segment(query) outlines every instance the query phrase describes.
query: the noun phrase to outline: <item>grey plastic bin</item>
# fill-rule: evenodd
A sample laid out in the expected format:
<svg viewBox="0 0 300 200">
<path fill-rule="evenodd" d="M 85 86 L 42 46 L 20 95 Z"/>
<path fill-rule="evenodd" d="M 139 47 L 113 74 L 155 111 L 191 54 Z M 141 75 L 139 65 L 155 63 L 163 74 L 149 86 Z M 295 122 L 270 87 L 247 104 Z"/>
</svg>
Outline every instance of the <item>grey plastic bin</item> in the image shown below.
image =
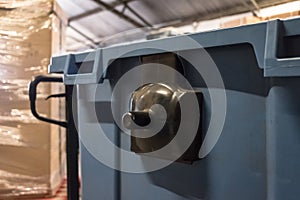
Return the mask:
<svg viewBox="0 0 300 200">
<path fill-rule="evenodd" d="M 82 200 L 112 199 L 133 200 L 151 200 L 155 199 L 172 200 L 194 199 L 215 200 L 300 200 L 300 63 L 300 19 L 293 19 L 284 21 L 278 20 L 257 24 L 222 30 L 194 34 L 100 49 L 90 52 L 53 57 L 49 70 L 50 73 L 63 73 L 65 85 L 75 85 L 77 103 L 76 110 L 80 137 L 92 137 L 97 131 L 96 127 L 100 122 L 108 138 L 117 146 L 128 148 L 130 141 L 129 136 L 121 133 L 111 116 L 111 93 L 117 81 L 122 75 L 141 63 L 141 57 L 169 52 L 184 54 L 190 57 L 197 57 L 197 49 L 189 48 L 184 41 L 187 36 L 199 43 L 208 53 L 216 65 L 222 77 L 226 90 L 227 108 L 225 122 L 221 136 L 212 150 L 206 157 L 191 164 L 176 162 L 162 169 L 153 172 L 136 174 L 116 171 L 106 166 L 95 158 L 81 141 L 80 150 L 82 177 Z M 212 104 L 208 94 L 208 89 L 205 82 L 190 63 L 182 59 L 181 64 L 184 70 L 183 74 L 193 88 L 201 89 L 203 95 L 202 130 L 207 130 L 210 120 Z M 99 153 L 104 155 L 114 155 L 110 158 L 118 162 L 120 158 L 118 152 L 110 152 L 101 150 L 101 141 L 99 141 Z M 98 121 L 92 120 L 89 113 L 95 110 L 103 119 Z"/>
</svg>

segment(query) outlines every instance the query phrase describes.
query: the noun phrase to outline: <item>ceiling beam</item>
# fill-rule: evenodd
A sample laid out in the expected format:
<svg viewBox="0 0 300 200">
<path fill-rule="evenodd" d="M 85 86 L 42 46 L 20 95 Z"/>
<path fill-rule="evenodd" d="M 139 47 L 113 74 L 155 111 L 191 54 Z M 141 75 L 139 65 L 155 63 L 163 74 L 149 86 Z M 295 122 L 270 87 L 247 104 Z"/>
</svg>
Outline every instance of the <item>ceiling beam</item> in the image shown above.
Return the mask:
<svg viewBox="0 0 300 200">
<path fill-rule="evenodd" d="M 143 17 L 136 11 L 132 8 L 126 3 L 124 3 L 125 8 L 126 8 L 133 14 L 141 21 L 147 26 L 150 27 L 152 27 L 152 24 L 151 24 Z"/>
<path fill-rule="evenodd" d="M 108 9 L 103 9 L 102 5 L 101 7 L 98 7 L 88 11 L 81 14 L 79 14 L 69 18 L 69 22 L 76 21 L 94 14 L 107 10 Z M 126 0 L 120 1 L 118 0 L 113 2 L 109 4 L 108 4 L 111 8 L 115 8 L 116 7 L 125 4 L 123 3 L 127 3 L 127 4 L 133 1 L 137 1 L 135 0 Z"/>
<path fill-rule="evenodd" d="M 75 27 L 70 24 L 67 26 L 70 27 L 72 29 L 87 40 L 88 41 L 92 44 L 91 45 L 90 47 L 96 48 L 98 46 L 94 40 L 86 35 L 86 34 L 81 31 Z"/>
<path fill-rule="evenodd" d="M 253 15 L 253 16 L 257 16 L 256 10 L 257 12 L 257 10 L 253 4 L 249 5 L 249 2 L 243 1 L 242 0 L 242 4 L 246 6 L 244 7 L 247 7 L 249 10 Z"/>
<path fill-rule="evenodd" d="M 89 37 L 81 31 L 79 30 L 75 27 L 69 23 L 65 23 L 64 19 L 55 11 L 57 10 L 52 10 L 51 14 L 54 14 L 60 21 L 62 23 L 67 27 L 71 28 L 74 31 L 78 34 L 80 35 L 88 41 L 92 43 L 91 44 L 90 47 L 92 48 L 96 48 L 97 46 L 96 42 L 91 38 Z"/>
<path fill-rule="evenodd" d="M 124 20 L 128 22 L 134 26 L 138 28 L 144 28 L 145 26 L 134 19 L 130 17 L 119 11 L 110 5 L 100 0 L 91 0 L 93 1 L 106 10 L 107 10 L 116 15 Z"/>
<path fill-rule="evenodd" d="M 257 2 L 256 0 L 250 0 L 253 5 L 257 11 L 260 11 L 260 7 Z"/>
<path fill-rule="evenodd" d="M 82 19 L 83 18 L 84 18 L 97 13 L 102 11 L 104 10 L 100 7 L 96 7 L 98 8 L 95 8 L 91 10 L 84 12 L 81 14 L 73 16 L 69 18 L 69 22 L 70 22 Z"/>
</svg>

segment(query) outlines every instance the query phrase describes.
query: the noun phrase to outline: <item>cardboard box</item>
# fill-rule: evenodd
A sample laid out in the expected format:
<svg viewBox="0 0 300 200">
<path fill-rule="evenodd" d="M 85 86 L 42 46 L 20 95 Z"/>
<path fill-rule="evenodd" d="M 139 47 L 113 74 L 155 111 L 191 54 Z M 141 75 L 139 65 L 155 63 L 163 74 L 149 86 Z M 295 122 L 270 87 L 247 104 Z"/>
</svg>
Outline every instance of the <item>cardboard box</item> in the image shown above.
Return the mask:
<svg viewBox="0 0 300 200">
<path fill-rule="evenodd" d="M 18 5 L 13 9 L 8 9 L 5 14 L 0 16 L 1 30 L 5 30 L 8 35 L 4 36 L 4 31 L 0 32 L 0 42 L 6 45 L 0 47 L 3 59 L 0 59 L 0 90 L 1 94 L 0 101 L 0 199 L 30 198 L 30 199 L 54 195 L 61 184 L 65 176 L 65 130 L 57 126 L 38 121 L 31 115 L 28 94 L 28 84 L 36 75 L 46 74 L 51 54 L 62 53 L 64 46 L 64 29 L 58 18 L 50 15 L 53 4 L 53 0 L 45 1 L 38 0 L 32 1 L 32 7 L 36 10 L 33 14 L 32 19 L 22 21 L 22 16 L 29 18 L 30 5 L 30 1 L 25 0 L 23 5 Z M 61 93 L 63 87 L 58 85 L 41 84 L 38 90 L 37 108 L 39 112 L 48 117 L 59 119 L 63 117 L 63 100 L 55 100 L 45 101 L 44 97 L 55 92 Z M 17 14 L 20 15 L 20 18 L 14 18 L 10 21 L 6 19 Z M 38 9 L 41 9 L 41 16 L 37 18 Z M 20 20 L 21 25 L 15 20 Z M 12 31 L 17 31 L 14 36 Z M 4 26 L 6 22 L 11 24 Z"/>
</svg>

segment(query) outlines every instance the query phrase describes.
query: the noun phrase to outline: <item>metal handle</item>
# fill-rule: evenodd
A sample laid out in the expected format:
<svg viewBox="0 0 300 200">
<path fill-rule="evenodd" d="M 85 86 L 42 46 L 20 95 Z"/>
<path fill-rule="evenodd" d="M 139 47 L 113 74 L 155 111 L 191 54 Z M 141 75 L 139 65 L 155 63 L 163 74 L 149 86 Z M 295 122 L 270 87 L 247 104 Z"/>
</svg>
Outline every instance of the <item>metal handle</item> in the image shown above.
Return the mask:
<svg viewBox="0 0 300 200">
<path fill-rule="evenodd" d="M 136 125 L 141 126 L 139 127 L 144 127 L 150 124 L 151 120 L 148 112 L 140 111 L 133 111 L 124 114 L 122 119 L 123 123 L 124 126 L 128 129 L 133 129 L 137 128 Z"/>
<path fill-rule="evenodd" d="M 39 83 L 44 82 L 63 82 L 63 79 L 60 77 L 39 76 L 38 76 L 32 81 L 31 82 L 29 88 L 29 94 L 30 106 L 32 114 L 38 119 L 45 122 L 55 124 L 63 127 L 67 127 L 67 122 L 63 121 L 60 121 L 48 118 L 41 116 L 37 113 L 36 106 L 37 87 Z"/>
</svg>

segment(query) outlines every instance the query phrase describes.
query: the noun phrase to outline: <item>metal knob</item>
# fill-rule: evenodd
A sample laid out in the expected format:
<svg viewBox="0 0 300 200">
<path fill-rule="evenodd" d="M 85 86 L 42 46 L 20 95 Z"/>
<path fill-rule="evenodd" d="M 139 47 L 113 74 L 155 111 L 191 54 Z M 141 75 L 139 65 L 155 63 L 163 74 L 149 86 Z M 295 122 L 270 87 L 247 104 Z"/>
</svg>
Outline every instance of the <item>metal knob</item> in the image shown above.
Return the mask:
<svg viewBox="0 0 300 200">
<path fill-rule="evenodd" d="M 139 128 L 138 126 L 143 127 L 144 127 L 150 124 L 151 120 L 149 114 L 149 112 L 143 111 L 134 111 L 126 113 L 125 113 L 122 118 L 123 124 L 125 128 L 130 129 L 134 129 Z M 135 125 L 139 125 L 137 126 Z"/>
</svg>

